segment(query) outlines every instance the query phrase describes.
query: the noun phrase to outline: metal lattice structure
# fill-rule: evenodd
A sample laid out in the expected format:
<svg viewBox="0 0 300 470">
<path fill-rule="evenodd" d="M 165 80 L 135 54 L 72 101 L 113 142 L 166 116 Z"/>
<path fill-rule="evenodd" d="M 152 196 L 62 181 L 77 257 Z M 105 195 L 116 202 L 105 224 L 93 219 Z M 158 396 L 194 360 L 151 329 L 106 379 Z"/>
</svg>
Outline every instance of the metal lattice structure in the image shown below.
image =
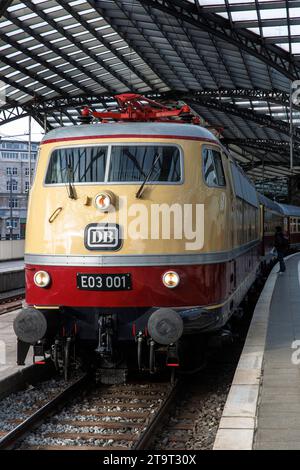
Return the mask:
<svg viewBox="0 0 300 470">
<path fill-rule="evenodd" d="M 61 125 L 76 124 L 79 110 L 86 105 L 95 111 L 102 111 L 115 104 L 113 95 L 128 92 L 139 93 L 156 100 L 182 100 L 200 115 L 207 126 L 220 129 L 224 143 L 229 146 L 251 177 L 258 181 L 262 178 L 272 180 L 290 176 L 289 159 L 290 115 L 290 93 L 291 81 L 300 80 L 300 1 L 294 0 L 173 0 L 2 0 L 0 4 L 0 78 L 7 100 L 0 108 L 0 125 L 31 114 L 46 130 Z M 293 141 L 295 172 L 300 165 L 300 105 L 293 106 Z"/>
</svg>

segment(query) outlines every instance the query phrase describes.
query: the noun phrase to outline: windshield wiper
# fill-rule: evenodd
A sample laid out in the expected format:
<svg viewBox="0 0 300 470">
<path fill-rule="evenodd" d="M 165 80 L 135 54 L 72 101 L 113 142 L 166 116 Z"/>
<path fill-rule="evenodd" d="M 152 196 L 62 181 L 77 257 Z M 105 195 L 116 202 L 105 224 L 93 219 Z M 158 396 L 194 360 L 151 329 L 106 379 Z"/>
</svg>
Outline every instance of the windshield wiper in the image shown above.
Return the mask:
<svg viewBox="0 0 300 470">
<path fill-rule="evenodd" d="M 143 181 L 136 194 L 136 198 L 140 198 L 143 192 L 144 188 L 146 184 L 149 180 L 155 167 L 158 160 L 159 160 L 160 156 L 161 155 L 157 154 L 155 160 L 154 160 L 150 169 L 148 173 Z"/>
<path fill-rule="evenodd" d="M 76 192 L 73 183 L 73 168 L 71 164 L 69 163 L 67 167 L 67 178 L 68 188 L 67 186 L 68 197 L 75 200 L 77 199 Z"/>
</svg>

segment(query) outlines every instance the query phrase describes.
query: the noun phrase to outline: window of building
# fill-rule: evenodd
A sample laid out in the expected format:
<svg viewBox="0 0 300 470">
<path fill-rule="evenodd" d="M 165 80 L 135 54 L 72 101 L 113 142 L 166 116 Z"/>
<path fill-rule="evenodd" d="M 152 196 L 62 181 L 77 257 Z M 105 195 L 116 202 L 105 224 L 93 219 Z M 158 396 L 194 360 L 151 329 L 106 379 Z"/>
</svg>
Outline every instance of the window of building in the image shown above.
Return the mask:
<svg viewBox="0 0 300 470">
<path fill-rule="evenodd" d="M 7 149 L 19 149 L 20 144 L 16 143 L 7 143 L 6 146 Z"/>
<path fill-rule="evenodd" d="M 12 227 L 14 229 L 18 228 L 18 220 L 16 219 L 12 219 L 12 222 L 11 219 L 6 219 L 6 228 L 9 229 Z"/>
<path fill-rule="evenodd" d="M 221 154 L 219 151 L 213 149 L 207 148 L 203 148 L 203 167 L 204 179 L 207 185 L 212 187 L 219 186 L 225 186 L 225 177 L 222 163 Z"/>
<path fill-rule="evenodd" d="M 18 200 L 17 198 L 13 198 L 9 200 L 9 207 L 16 208 L 18 208 Z"/>
<path fill-rule="evenodd" d="M 15 180 L 8 180 L 6 184 L 7 191 L 17 191 L 18 189 L 18 182 Z M 12 189 L 11 187 L 12 184 Z"/>
<path fill-rule="evenodd" d="M 25 176 L 29 176 L 29 167 L 25 167 Z"/>
<path fill-rule="evenodd" d="M 19 155 L 18 153 L 10 152 L 2 152 L 2 158 L 4 159 L 17 160 Z"/>
<path fill-rule="evenodd" d="M 7 152 L 2 152 L 2 158 L 5 159 L 17 159 L 17 155 L 18 155 L 17 153 Z"/>
<path fill-rule="evenodd" d="M 15 167 L 7 167 L 6 169 L 6 173 L 8 176 L 12 175 L 16 176 L 18 173 L 18 169 Z"/>
<path fill-rule="evenodd" d="M 25 184 L 25 192 L 28 192 L 30 188 L 29 183 L 29 181 L 26 181 Z"/>
</svg>

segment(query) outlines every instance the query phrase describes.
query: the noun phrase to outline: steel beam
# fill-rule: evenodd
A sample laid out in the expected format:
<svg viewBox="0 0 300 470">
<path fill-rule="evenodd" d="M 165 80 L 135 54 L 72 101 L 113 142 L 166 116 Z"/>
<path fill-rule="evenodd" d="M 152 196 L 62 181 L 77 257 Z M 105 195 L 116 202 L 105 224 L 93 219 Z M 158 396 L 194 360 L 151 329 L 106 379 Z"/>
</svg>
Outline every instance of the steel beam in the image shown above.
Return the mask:
<svg viewBox="0 0 300 470">
<path fill-rule="evenodd" d="M 151 89 L 154 88 L 152 84 L 143 73 L 140 69 L 137 68 L 128 60 L 115 48 L 113 48 L 109 41 L 99 33 L 96 29 L 92 28 L 90 24 L 75 10 L 75 8 L 70 6 L 70 2 L 67 0 L 56 0 L 59 5 L 60 5 L 80 23 L 93 37 L 116 57 L 135 75 Z"/>
<path fill-rule="evenodd" d="M 285 76 L 292 80 L 300 78 L 300 68 L 295 62 L 290 54 L 279 47 L 268 43 L 258 35 L 247 29 L 240 29 L 232 28 L 229 20 L 213 13 L 209 13 L 197 2 L 193 3 L 186 0 L 139 0 L 141 4 L 146 5 L 157 10 L 168 14 L 181 20 L 222 40 L 235 46 L 240 50 L 241 49 L 282 73 Z M 281 41 L 281 37 L 276 39 Z"/>
<path fill-rule="evenodd" d="M 0 18 L 2 17 L 4 13 L 10 6 L 13 2 L 13 0 L 1 0 L 0 7 Z"/>
<path fill-rule="evenodd" d="M 43 3 L 40 7 L 38 4 L 33 4 L 32 0 L 21 0 L 25 5 L 56 30 L 72 44 L 73 44 L 88 57 L 90 57 L 94 62 L 100 66 L 111 75 L 115 78 L 122 84 L 126 86 L 130 90 L 136 89 L 132 85 L 110 66 L 103 60 L 86 46 L 78 39 L 67 30 L 60 26 L 58 22 L 54 21 L 51 16 L 43 11 Z M 112 89 L 107 82 L 104 88 L 112 90 Z"/>
<path fill-rule="evenodd" d="M 248 147 L 269 152 L 273 152 L 285 156 L 289 156 L 289 149 L 290 145 L 289 141 L 276 140 L 272 139 L 241 139 L 238 138 L 234 139 L 224 139 L 224 143 L 236 145 L 242 147 Z M 294 143 L 294 150 L 300 157 L 300 143 Z"/>
<path fill-rule="evenodd" d="M 6 36 L 4 33 L 0 32 L 0 39 L 7 44 L 8 44 L 18 51 L 31 58 L 35 62 L 41 64 L 45 69 L 50 71 L 69 83 L 82 92 L 87 93 L 89 92 L 89 89 L 83 86 L 78 82 L 74 80 L 66 73 L 60 68 L 58 68 L 52 65 L 51 62 L 47 61 L 35 53 L 30 51 L 27 46 L 25 46 L 16 41 L 11 37 Z M 40 77 L 36 74 L 37 80 Z"/>
<path fill-rule="evenodd" d="M 158 65 L 157 65 L 151 60 L 145 57 L 144 51 L 140 43 L 131 39 L 128 30 L 131 23 L 129 18 L 125 16 L 125 21 L 127 21 L 127 25 L 121 27 L 117 22 L 111 15 L 110 10 L 110 2 L 105 1 L 93 0 L 86 0 L 105 20 L 112 28 L 135 52 L 143 61 L 147 63 L 148 67 L 155 73 L 164 84 L 170 88 L 172 88 L 168 77 L 163 76 L 163 75 Z M 144 39 L 148 42 L 147 38 Z"/>
<path fill-rule="evenodd" d="M 87 77 L 93 80 L 97 84 L 111 93 L 115 93 L 115 89 L 111 87 L 105 82 L 100 79 L 91 72 L 85 67 L 81 66 L 79 62 L 75 60 L 61 49 L 48 41 L 47 36 L 43 36 L 37 33 L 26 25 L 25 22 L 21 22 L 18 18 L 10 14 L 5 14 L 5 17 L 11 21 L 17 26 L 22 29 L 30 36 L 34 37 L 34 39 L 56 54 L 57 54 L 58 58 L 63 58 L 66 62 L 70 64 L 77 69 Z M 30 5 L 32 10 L 37 9 L 35 5 L 31 1 Z M 80 85 L 78 82 L 78 87 Z"/>
<path fill-rule="evenodd" d="M 199 84 L 203 89 L 205 85 L 202 80 L 200 71 L 197 72 L 193 65 L 189 60 L 187 56 L 180 49 L 169 33 L 167 28 L 164 26 L 160 20 L 160 15 L 152 9 L 150 7 L 144 6 L 146 12 L 149 16 L 155 25 L 158 26 L 160 32 L 164 38 L 168 43 L 171 47 L 187 70 L 194 78 Z"/>
<path fill-rule="evenodd" d="M 261 11 L 262 10 L 285 9 L 286 5 L 286 0 L 275 0 L 271 1 L 265 2 L 260 2 L 259 6 Z M 230 8 L 231 12 L 248 11 L 253 10 L 253 0 L 252 1 L 241 3 L 230 4 Z M 203 10 L 207 13 L 223 13 L 227 11 L 223 4 L 217 4 L 213 5 L 202 6 Z M 291 7 L 296 8 L 300 7 L 300 0 L 292 0 Z"/>
<path fill-rule="evenodd" d="M 36 74 L 36 73 L 20 64 L 15 60 L 11 59 L 0 53 L 0 61 L 7 65 L 13 69 L 18 71 L 26 77 L 30 77 L 33 81 L 41 84 L 50 90 L 54 91 L 57 95 L 61 95 L 61 89 L 57 86 L 49 81 Z M 16 83 L 15 88 L 19 88 L 16 82 L 13 83 Z"/>
<path fill-rule="evenodd" d="M 242 108 L 227 102 L 220 100 L 209 98 L 199 96 L 198 98 L 187 99 L 186 102 L 192 106 L 199 106 L 214 109 L 223 113 L 237 116 L 247 121 L 251 121 L 256 123 L 263 127 L 269 128 L 289 136 L 290 131 L 289 128 L 289 124 L 283 121 L 275 119 L 267 115 L 264 115 L 248 109 Z M 300 141 L 300 132 L 296 131 L 294 135 L 296 140 Z M 198 112 L 201 114 L 201 111 Z"/>
</svg>

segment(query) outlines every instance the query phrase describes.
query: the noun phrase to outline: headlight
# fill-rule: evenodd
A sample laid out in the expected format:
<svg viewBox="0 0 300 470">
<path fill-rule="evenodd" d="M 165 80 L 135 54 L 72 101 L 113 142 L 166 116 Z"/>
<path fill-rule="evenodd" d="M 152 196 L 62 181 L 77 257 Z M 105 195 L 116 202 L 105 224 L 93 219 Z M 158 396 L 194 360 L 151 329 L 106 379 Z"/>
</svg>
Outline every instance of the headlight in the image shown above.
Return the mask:
<svg viewBox="0 0 300 470">
<path fill-rule="evenodd" d="M 111 195 L 105 192 L 98 194 L 95 198 L 95 202 L 96 208 L 97 208 L 102 211 L 108 211 L 113 204 L 113 199 Z"/>
<path fill-rule="evenodd" d="M 36 286 L 41 287 L 43 288 L 48 286 L 50 282 L 51 279 L 49 274 L 45 271 L 39 271 L 35 273 L 34 278 L 34 282 Z"/>
<path fill-rule="evenodd" d="M 164 285 L 169 288 L 173 288 L 177 287 L 180 281 L 180 277 L 179 277 L 178 273 L 177 273 L 173 271 L 169 271 L 165 273 L 162 278 L 163 282 Z"/>
</svg>

